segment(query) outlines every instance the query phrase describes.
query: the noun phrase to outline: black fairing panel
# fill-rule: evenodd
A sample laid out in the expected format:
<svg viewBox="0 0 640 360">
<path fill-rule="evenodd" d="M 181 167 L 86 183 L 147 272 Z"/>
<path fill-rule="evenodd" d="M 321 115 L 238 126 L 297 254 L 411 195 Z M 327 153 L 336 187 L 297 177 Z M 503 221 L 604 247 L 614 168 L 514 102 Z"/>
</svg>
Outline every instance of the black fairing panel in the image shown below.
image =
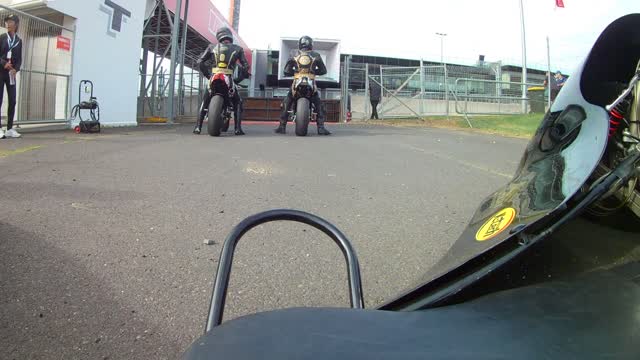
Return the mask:
<svg viewBox="0 0 640 360">
<path fill-rule="evenodd" d="M 326 309 L 291 309 L 256 314 L 224 323 L 194 343 L 186 355 L 188 359 L 459 359 L 640 359 L 640 263 L 636 262 L 612 270 L 594 272 L 569 280 L 552 282 L 491 294 L 473 301 L 457 305 L 415 312 L 392 312 L 373 310 Z"/>
</svg>

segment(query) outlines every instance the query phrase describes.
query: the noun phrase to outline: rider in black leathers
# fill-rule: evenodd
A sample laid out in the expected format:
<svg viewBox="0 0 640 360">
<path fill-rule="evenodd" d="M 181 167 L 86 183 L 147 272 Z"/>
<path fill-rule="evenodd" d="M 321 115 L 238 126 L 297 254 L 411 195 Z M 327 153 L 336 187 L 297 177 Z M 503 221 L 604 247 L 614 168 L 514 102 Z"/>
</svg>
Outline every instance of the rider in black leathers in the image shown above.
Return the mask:
<svg viewBox="0 0 640 360">
<path fill-rule="evenodd" d="M 284 71 L 284 76 L 293 76 L 303 69 L 316 76 L 321 76 L 327 74 L 327 69 L 319 53 L 313 51 L 313 40 L 308 36 L 304 36 L 299 39 L 299 50 L 293 50 L 285 66 Z M 310 100 L 313 104 L 317 112 L 317 127 L 319 135 L 329 135 L 331 134 L 324 126 L 325 115 L 318 91 L 316 90 Z M 288 112 L 293 102 L 293 96 L 291 88 L 287 95 L 283 100 L 280 124 L 274 131 L 281 134 L 286 133 L 286 125 L 288 118 Z M 310 57 L 312 61 L 298 61 L 303 57 L 308 59 Z"/>
<path fill-rule="evenodd" d="M 232 75 L 238 61 L 241 64 L 240 73 L 244 75 L 248 74 L 248 63 L 245 56 L 243 47 L 233 44 L 233 34 L 228 28 L 224 27 L 217 30 L 216 37 L 219 43 L 216 45 L 210 45 L 198 60 L 198 65 L 201 72 L 210 81 L 214 71 L 224 73 L 227 77 L 229 86 L 233 86 L 233 82 Z M 234 111 L 234 121 L 235 135 L 244 135 L 241 125 L 242 107 L 242 100 L 237 91 L 235 91 L 231 99 Z M 201 106 L 199 116 L 193 134 L 200 134 L 203 122 L 210 102 L 213 96 L 209 85 L 207 83 L 207 89 L 204 100 Z"/>
</svg>

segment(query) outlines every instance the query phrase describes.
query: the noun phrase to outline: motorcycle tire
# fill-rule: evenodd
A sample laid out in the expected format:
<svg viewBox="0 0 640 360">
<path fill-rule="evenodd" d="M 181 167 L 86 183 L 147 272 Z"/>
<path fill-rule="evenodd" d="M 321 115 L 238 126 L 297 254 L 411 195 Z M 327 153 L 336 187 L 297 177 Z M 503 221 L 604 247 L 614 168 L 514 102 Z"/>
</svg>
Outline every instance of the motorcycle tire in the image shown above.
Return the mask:
<svg viewBox="0 0 640 360">
<path fill-rule="evenodd" d="M 215 95 L 211 100 L 209 107 L 208 114 L 208 121 L 207 128 L 209 136 L 220 136 L 221 130 L 223 124 L 224 118 L 223 120 L 222 112 L 225 101 L 223 97 L 219 95 Z"/>
<path fill-rule="evenodd" d="M 308 128 L 310 120 L 310 106 L 309 99 L 305 98 L 301 98 L 297 100 L 296 113 L 295 127 L 295 132 L 297 136 L 306 136 L 308 132 Z"/>
</svg>

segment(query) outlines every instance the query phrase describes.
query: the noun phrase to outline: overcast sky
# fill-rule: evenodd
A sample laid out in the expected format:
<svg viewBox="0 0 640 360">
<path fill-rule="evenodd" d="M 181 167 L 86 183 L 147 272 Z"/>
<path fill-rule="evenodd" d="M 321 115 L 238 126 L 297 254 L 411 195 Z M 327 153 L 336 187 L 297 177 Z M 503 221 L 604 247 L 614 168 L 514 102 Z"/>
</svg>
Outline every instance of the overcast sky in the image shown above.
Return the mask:
<svg viewBox="0 0 640 360">
<path fill-rule="evenodd" d="M 457 63 L 473 63 L 480 54 L 485 54 L 487 62 L 500 60 L 508 64 L 521 65 L 521 42 L 519 0 L 405 0 L 383 1 L 351 0 L 325 0 L 308 3 L 290 0 L 241 0 L 240 34 L 249 47 L 256 49 L 278 48 L 280 37 L 308 34 L 314 38 L 341 39 L 342 53 L 434 60 L 440 60 L 440 41 L 435 32 L 447 33 L 444 44 L 445 61 Z M 565 8 L 555 9 L 555 0 L 524 0 L 528 66 L 546 70 L 546 35 L 550 36 L 552 69 L 570 72 L 586 54 L 599 34 L 610 22 L 623 15 L 640 11 L 640 0 L 564 0 Z M 224 15 L 228 14 L 230 0 L 211 0 Z"/>
</svg>

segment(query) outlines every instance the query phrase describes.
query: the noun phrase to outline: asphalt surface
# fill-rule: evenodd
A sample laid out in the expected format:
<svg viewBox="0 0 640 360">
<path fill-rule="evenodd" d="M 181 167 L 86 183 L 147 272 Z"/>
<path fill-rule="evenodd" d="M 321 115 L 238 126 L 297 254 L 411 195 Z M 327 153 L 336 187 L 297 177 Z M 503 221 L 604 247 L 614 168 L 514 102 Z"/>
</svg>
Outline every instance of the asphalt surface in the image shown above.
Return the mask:
<svg viewBox="0 0 640 360">
<path fill-rule="evenodd" d="M 525 140 L 434 129 L 411 129 L 374 126 L 329 126 L 334 136 L 298 138 L 291 133 L 277 137 L 268 125 L 247 125 L 245 137 L 192 135 L 190 126 L 107 129 L 100 135 L 77 135 L 70 132 L 26 133 L 22 139 L 0 140 L 0 359 L 174 359 L 202 332 L 222 241 L 234 225 L 251 214 L 274 208 L 293 208 L 315 213 L 336 224 L 353 242 L 361 263 L 366 307 L 375 307 L 414 284 L 451 246 L 483 197 L 508 181 L 526 144 Z M 315 229 L 292 223 L 273 223 L 254 229 L 238 246 L 224 320 L 258 311 L 295 306 L 348 306 L 346 272 L 340 251 Z"/>
</svg>

